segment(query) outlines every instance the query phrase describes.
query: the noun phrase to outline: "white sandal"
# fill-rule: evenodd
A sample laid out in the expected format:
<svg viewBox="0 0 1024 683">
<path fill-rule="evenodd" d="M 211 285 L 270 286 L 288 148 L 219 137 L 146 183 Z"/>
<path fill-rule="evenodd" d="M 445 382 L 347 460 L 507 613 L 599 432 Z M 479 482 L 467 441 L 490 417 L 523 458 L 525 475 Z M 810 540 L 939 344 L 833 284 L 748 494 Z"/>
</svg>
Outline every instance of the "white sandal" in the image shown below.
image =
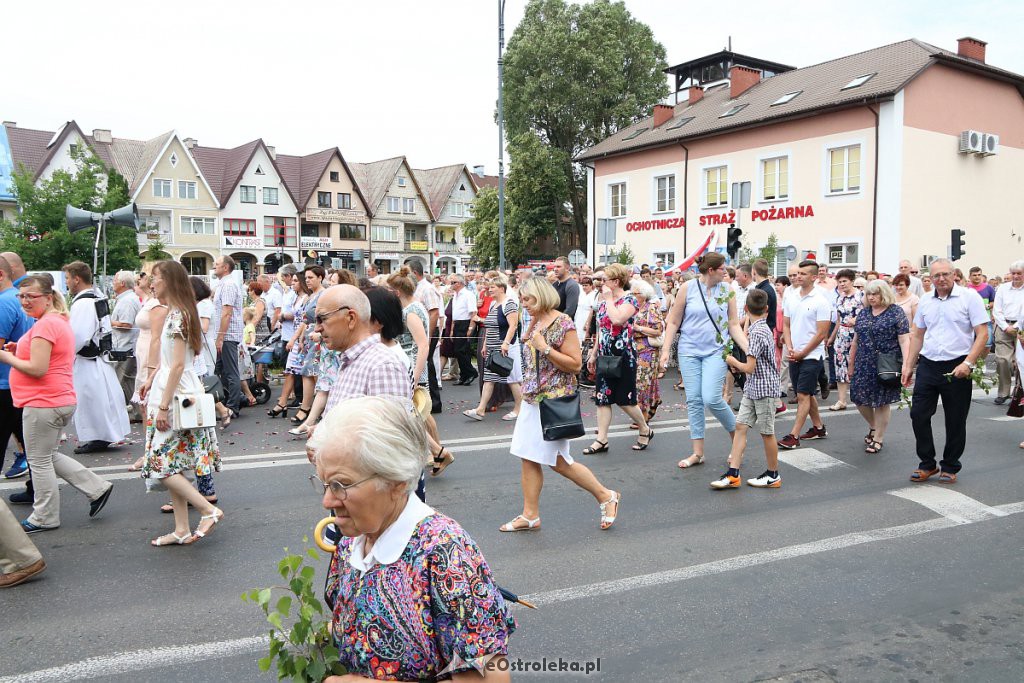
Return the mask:
<svg viewBox="0 0 1024 683">
<path fill-rule="evenodd" d="M 518 515 L 510 521 L 498 528 L 500 532 L 516 532 L 540 529 L 540 517 L 531 520 L 522 515 Z M 522 520 L 526 522 L 528 526 L 522 527 L 515 527 L 515 521 Z"/>
<path fill-rule="evenodd" d="M 601 513 L 601 522 L 600 526 L 601 530 L 607 530 L 612 526 L 616 519 L 620 502 L 621 502 L 621 493 L 613 491 L 611 498 L 607 501 L 599 505 Z M 615 516 L 608 516 L 606 513 L 607 505 L 616 504 L 616 512 Z"/>
<path fill-rule="evenodd" d="M 178 536 L 176 533 L 172 532 L 171 533 L 151 540 L 151 546 L 158 547 L 169 545 L 183 545 L 191 543 L 192 536 L 190 532 L 183 536 Z M 163 541 L 167 535 L 171 536 L 175 541 Z"/>
<path fill-rule="evenodd" d="M 504 421 L 513 421 L 517 419 L 518 418 L 518 414 L 514 412 L 510 412 L 502 417 L 501 419 Z"/>
<path fill-rule="evenodd" d="M 835 412 L 847 410 L 848 404 L 839 401 L 829 407 L 829 410 Z"/>
<path fill-rule="evenodd" d="M 705 456 L 703 455 L 692 454 L 686 458 L 682 459 L 678 464 L 678 468 L 688 468 L 693 467 L 704 464 Z M 697 458 L 692 463 L 688 461 L 692 458 Z"/>
<path fill-rule="evenodd" d="M 206 532 L 201 531 L 198 525 L 193 534 L 194 541 L 205 537 L 210 532 L 211 532 L 218 522 L 225 516 L 221 509 L 214 507 L 213 513 L 206 515 L 201 515 L 199 525 L 201 525 L 204 520 L 211 520 L 214 522 Z"/>
<path fill-rule="evenodd" d="M 476 421 L 481 421 L 485 418 L 477 412 L 476 409 L 468 409 L 463 411 L 463 415 L 468 418 L 472 419 Z"/>
</svg>

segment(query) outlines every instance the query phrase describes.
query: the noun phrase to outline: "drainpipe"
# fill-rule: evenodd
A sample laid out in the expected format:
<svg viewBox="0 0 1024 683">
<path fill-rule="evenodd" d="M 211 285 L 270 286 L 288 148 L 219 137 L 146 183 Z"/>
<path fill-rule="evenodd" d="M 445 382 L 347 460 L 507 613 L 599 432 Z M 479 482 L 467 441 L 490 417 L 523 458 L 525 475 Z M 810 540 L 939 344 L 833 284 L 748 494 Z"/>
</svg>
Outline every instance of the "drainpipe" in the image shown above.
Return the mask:
<svg viewBox="0 0 1024 683">
<path fill-rule="evenodd" d="M 877 237 L 878 189 L 879 149 L 879 128 L 880 116 L 878 110 L 868 105 L 867 107 L 875 117 L 874 136 L 874 168 L 873 191 L 872 222 L 871 270 L 876 270 Z"/>
<path fill-rule="evenodd" d="M 689 227 L 688 218 L 688 163 L 689 151 L 687 146 L 680 141 L 678 143 L 685 153 L 684 162 L 683 202 L 684 223 L 683 244 L 682 254 L 684 258 L 688 254 L 687 245 L 687 236 Z"/>
</svg>

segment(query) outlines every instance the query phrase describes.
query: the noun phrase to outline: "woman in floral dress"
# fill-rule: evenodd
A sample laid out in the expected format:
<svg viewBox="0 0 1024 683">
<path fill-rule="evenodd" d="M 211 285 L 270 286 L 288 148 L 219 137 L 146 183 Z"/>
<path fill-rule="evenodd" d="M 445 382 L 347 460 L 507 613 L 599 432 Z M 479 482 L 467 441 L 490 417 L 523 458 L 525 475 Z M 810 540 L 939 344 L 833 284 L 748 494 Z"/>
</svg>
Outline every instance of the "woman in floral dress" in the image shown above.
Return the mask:
<svg viewBox="0 0 1024 683">
<path fill-rule="evenodd" d="M 830 411 L 842 411 L 848 407 L 851 376 L 851 368 L 849 364 L 850 353 L 857 315 L 863 306 L 863 293 L 854 288 L 853 284 L 857 274 L 851 269 L 843 269 L 836 274 L 837 288 L 837 321 L 828 343 L 836 350 L 834 356 L 836 379 L 839 397 L 836 403 L 830 407 Z"/>
<path fill-rule="evenodd" d="M 302 276 L 310 293 L 303 310 L 304 335 L 303 339 L 304 359 L 300 372 L 303 384 L 303 397 L 302 404 L 296 414 L 291 419 L 292 424 L 301 425 L 306 421 L 311 412 L 316 393 L 316 381 L 319 374 L 320 346 L 320 334 L 314 331 L 315 323 L 315 309 L 320 295 L 324 289 L 322 285 L 327 272 L 320 265 L 306 266 Z"/>
<path fill-rule="evenodd" d="M 608 431 L 612 417 L 611 405 L 616 404 L 639 426 L 639 438 L 632 450 L 645 450 L 653 437 L 653 432 L 637 405 L 637 351 L 634 342 L 634 318 L 639 308 L 638 300 L 627 291 L 630 281 L 630 271 L 622 264 L 611 264 L 604 269 L 605 283 L 599 297 L 600 303 L 597 316 L 597 342 L 588 359 L 588 369 L 596 374 L 595 401 L 598 407 L 598 432 L 594 442 L 582 452 L 587 455 L 608 451 Z M 619 377 L 614 377 L 597 371 L 597 356 L 618 357 Z"/>
<path fill-rule="evenodd" d="M 152 279 L 155 296 L 167 305 L 168 311 L 161 333 L 161 361 L 159 370 L 148 379 L 140 394 L 147 403 L 146 446 L 142 475 L 146 480 L 148 490 L 170 490 L 175 524 L 173 532 L 151 540 L 153 546 L 190 544 L 207 535 L 223 517 L 223 513 L 190 484 L 186 476 L 203 476 L 220 469 L 220 454 L 214 427 L 214 415 L 209 415 L 211 427 L 192 429 L 171 429 L 170 412 L 175 396 L 205 394 L 205 389 L 193 367 L 195 355 L 201 352 L 204 341 L 194 293 L 182 264 L 172 261 L 163 261 L 154 265 Z M 203 513 L 195 532 L 191 531 L 188 512 L 189 505 Z"/>
<path fill-rule="evenodd" d="M 637 382 L 637 396 L 638 406 L 648 423 L 652 421 L 662 401 L 660 392 L 658 358 L 660 347 L 652 345 L 653 340 L 663 334 L 665 327 L 663 318 L 659 309 L 659 303 L 652 286 L 644 280 L 633 280 L 630 290 L 637 298 L 640 304 L 633 326 L 638 359 Z M 639 427 L 634 423 L 633 428 Z"/>
</svg>

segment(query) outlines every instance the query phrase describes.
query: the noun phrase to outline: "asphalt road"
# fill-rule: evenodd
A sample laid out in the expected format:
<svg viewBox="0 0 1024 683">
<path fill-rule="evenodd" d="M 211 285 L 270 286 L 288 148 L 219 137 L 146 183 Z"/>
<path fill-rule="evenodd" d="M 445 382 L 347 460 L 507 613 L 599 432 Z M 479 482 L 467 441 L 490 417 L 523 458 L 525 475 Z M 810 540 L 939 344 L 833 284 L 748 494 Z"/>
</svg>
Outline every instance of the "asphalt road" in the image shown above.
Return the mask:
<svg viewBox="0 0 1024 683">
<path fill-rule="evenodd" d="M 460 522 L 479 543 L 499 583 L 537 602 L 539 610 L 515 609 L 519 627 L 511 642 L 512 659 L 601 661 L 589 680 L 714 681 L 1024 681 L 1024 515 L 1022 422 L 999 419 L 1006 411 L 980 396 L 972 407 L 964 470 L 955 486 L 911 485 L 907 478 L 916 465 L 908 414 L 897 412 L 882 455 L 863 453 L 864 423 L 853 410 L 826 416 L 829 438 L 783 455 L 781 490 L 709 491 L 708 482 L 723 472 L 727 443 L 723 429 L 709 427 L 707 465 L 682 471 L 674 463 L 690 451 L 685 406 L 666 378 L 666 400 L 651 449 L 639 454 L 628 449 L 636 436 L 617 413 L 609 454 L 580 457 L 606 485 L 624 493 L 618 520 L 610 531 L 598 530 L 599 510 L 592 498 L 550 472 L 542 498 L 542 531 L 502 535 L 496 528 L 520 511 L 519 460 L 507 453 L 512 426 L 491 413 L 483 423 L 469 422 L 459 413 L 475 402 L 475 388 L 448 387 L 439 427 L 458 460 L 442 477 L 428 481 L 428 502 Z M 190 547 L 150 548 L 147 540 L 171 528 L 170 517 L 157 512 L 164 497 L 150 494 L 123 467 L 141 452 L 141 442 L 83 460 L 116 482 L 114 494 L 102 514 L 90 521 L 84 497 L 62 486 L 62 528 L 33 536 L 49 564 L 41 578 L 2 593 L 0 616 L 0 682 L 94 679 L 113 681 L 271 681 L 254 666 L 267 628 L 259 610 L 239 599 L 244 590 L 274 584 L 283 547 L 298 548 L 324 513 L 306 480 L 309 470 L 300 442 L 283 433 L 288 425 L 252 408 L 221 437 L 226 467 L 215 479 L 226 519 L 207 540 Z M 751 443 L 743 474 L 752 477 L 764 469 L 760 443 Z M 583 674 L 517 673 L 515 678 L 580 680 Z M 792 418 L 792 410 L 778 423 L 780 436 Z M 20 484 L 1 483 L 4 495 Z"/>
</svg>

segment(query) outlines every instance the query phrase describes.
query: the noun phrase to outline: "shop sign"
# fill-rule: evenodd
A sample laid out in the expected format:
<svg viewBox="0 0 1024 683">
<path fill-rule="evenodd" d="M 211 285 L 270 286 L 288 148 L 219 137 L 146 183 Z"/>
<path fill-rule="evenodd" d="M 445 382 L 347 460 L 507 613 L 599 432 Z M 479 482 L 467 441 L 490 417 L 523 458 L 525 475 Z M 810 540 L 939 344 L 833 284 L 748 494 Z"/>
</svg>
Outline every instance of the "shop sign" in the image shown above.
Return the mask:
<svg viewBox="0 0 1024 683">
<path fill-rule="evenodd" d="M 311 222 L 347 222 L 354 218 L 366 218 L 365 211 L 350 209 L 316 208 L 307 208 L 304 214 L 303 220 Z"/>
<path fill-rule="evenodd" d="M 223 236 L 224 246 L 229 248 L 258 249 L 263 248 L 263 243 L 261 237 L 245 236 Z"/>
<path fill-rule="evenodd" d="M 751 213 L 751 221 L 769 221 L 810 217 L 814 217 L 813 207 L 810 204 L 805 206 L 785 207 L 777 208 L 773 206 L 768 209 L 754 210 Z"/>
<path fill-rule="evenodd" d="M 374 253 L 373 255 L 375 260 L 400 260 L 400 255 L 396 253 Z"/>
<path fill-rule="evenodd" d="M 634 232 L 682 228 L 685 227 L 685 218 L 674 218 L 658 219 L 642 221 L 630 222 L 626 224 L 626 232 Z"/>
<path fill-rule="evenodd" d="M 414 251 L 428 251 L 429 245 L 427 241 L 410 241 L 408 244 L 409 250 Z"/>
<path fill-rule="evenodd" d="M 704 215 L 700 216 L 699 223 L 700 226 L 726 225 L 736 222 L 736 215 L 735 211 L 730 211 L 727 213 Z"/>
<path fill-rule="evenodd" d="M 330 237 L 324 237 L 302 236 L 300 239 L 300 247 L 303 249 L 317 249 L 324 250 L 329 249 L 332 245 L 332 241 Z"/>
</svg>

